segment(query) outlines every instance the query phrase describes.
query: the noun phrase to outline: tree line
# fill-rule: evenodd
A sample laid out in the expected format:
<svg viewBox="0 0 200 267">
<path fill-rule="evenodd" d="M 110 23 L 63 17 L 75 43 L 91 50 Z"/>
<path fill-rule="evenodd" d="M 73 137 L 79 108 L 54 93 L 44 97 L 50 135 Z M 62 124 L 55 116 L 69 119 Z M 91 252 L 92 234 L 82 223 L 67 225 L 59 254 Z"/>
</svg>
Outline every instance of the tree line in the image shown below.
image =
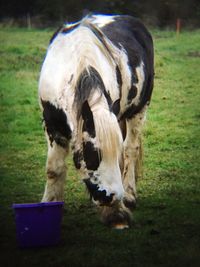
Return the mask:
<svg viewBox="0 0 200 267">
<path fill-rule="evenodd" d="M 181 19 L 181 20 L 185 27 L 200 27 L 200 0 L 2 0 L 0 6 L 0 22 L 12 19 L 19 22 L 28 19 L 37 27 L 54 26 L 63 22 L 64 21 L 72 21 L 77 20 L 89 13 L 121 14 L 129 14 L 140 18 L 145 22 L 153 26 L 164 27 L 171 27 L 175 25 L 177 19 Z"/>
</svg>

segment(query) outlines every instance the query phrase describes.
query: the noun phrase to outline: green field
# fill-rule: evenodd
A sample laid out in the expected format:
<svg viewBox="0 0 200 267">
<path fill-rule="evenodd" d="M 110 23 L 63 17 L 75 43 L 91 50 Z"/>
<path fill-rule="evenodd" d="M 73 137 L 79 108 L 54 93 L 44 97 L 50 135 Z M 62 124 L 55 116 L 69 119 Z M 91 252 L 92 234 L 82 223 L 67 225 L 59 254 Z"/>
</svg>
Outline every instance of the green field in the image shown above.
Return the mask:
<svg viewBox="0 0 200 267">
<path fill-rule="evenodd" d="M 129 230 L 119 231 L 110 229 L 101 224 L 99 218 L 73 165 L 71 158 L 68 159 L 68 178 L 66 184 L 65 205 L 62 226 L 62 239 L 60 245 L 56 247 L 20 250 L 17 246 L 15 238 L 15 230 L 14 217 L 11 207 L 12 203 L 40 202 L 43 193 L 45 180 L 46 141 L 44 137 L 41 121 L 41 115 L 38 104 L 37 87 L 40 68 L 49 39 L 52 35 L 52 31 L 0 28 L 0 187 L 0 266 L 5 267 L 45 266 L 52 267 L 127 267 L 131 266 L 138 267 L 164 266 L 197 267 L 200 263 L 200 141 L 200 31 L 184 32 L 177 37 L 174 32 L 164 31 L 152 31 L 155 45 L 155 86 L 151 104 L 148 114 L 144 134 L 145 157 L 144 164 L 144 178 L 138 182 L 138 204 L 134 214 L 134 220 Z"/>
</svg>

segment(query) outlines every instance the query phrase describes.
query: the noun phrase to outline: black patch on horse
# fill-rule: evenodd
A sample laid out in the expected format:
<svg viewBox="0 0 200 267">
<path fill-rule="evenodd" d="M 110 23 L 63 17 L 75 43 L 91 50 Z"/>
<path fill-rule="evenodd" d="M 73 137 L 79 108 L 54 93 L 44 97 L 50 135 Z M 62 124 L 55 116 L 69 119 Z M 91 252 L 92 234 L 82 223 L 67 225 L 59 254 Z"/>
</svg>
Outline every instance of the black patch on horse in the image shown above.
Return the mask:
<svg viewBox="0 0 200 267">
<path fill-rule="evenodd" d="M 64 27 L 66 26 L 60 26 L 53 35 L 50 40 L 49 43 L 50 44 L 52 43 L 59 33 L 67 34 L 74 30 L 79 24 L 80 23 L 78 23 L 73 25 L 69 26 L 71 25 Z"/>
<path fill-rule="evenodd" d="M 57 36 L 61 30 L 62 28 L 62 26 L 60 26 L 56 31 L 56 33 L 55 31 L 49 42 L 49 44 L 51 44 Z"/>
<path fill-rule="evenodd" d="M 135 98 L 137 94 L 137 87 L 133 85 L 132 86 L 129 91 L 128 93 L 127 100 L 128 100 L 128 104 L 130 104 L 133 98 Z"/>
<path fill-rule="evenodd" d="M 111 99 L 109 91 L 107 92 L 104 87 L 104 92 L 103 90 L 104 95 L 106 98 L 108 105 L 111 111 L 112 103 L 112 99 Z"/>
<path fill-rule="evenodd" d="M 83 160 L 83 156 L 82 151 L 79 150 L 73 153 L 73 158 L 74 164 L 77 169 L 80 169 L 81 167 L 81 161 Z"/>
<path fill-rule="evenodd" d="M 75 103 L 78 109 L 78 118 L 80 117 L 81 113 L 81 108 L 84 102 L 89 99 L 90 95 L 91 94 L 93 90 L 100 90 L 101 93 L 104 94 L 104 95 L 107 100 L 109 107 L 111 107 L 112 103 L 111 97 L 110 96 L 108 92 L 106 91 L 105 86 L 102 79 L 100 75 L 96 69 L 90 66 L 81 73 L 79 77 L 76 85 L 75 100 L 74 105 Z"/>
<path fill-rule="evenodd" d="M 67 118 L 66 115 L 62 109 L 57 108 L 52 104 L 48 101 L 45 101 L 41 100 L 41 101 L 43 108 L 43 116 L 46 128 L 49 138 L 51 144 L 51 146 L 54 140 L 58 145 L 59 145 L 63 147 L 67 147 L 68 143 L 68 142 L 71 138 L 71 134 L 72 134 L 70 127 L 67 122 Z"/>
<path fill-rule="evenodd" d="M 84 181 L 91 196 L 95 201 L 99 201 L 101 205 L 107 205 L 112 201 L 114 193 L 109 196 L 106 195 L 106 190 L 104 190 L 100 191 L 98 185 L 99 184 L 95 184 L 91 182 L 90 178 L 86 178 L 88 179 L 84 179 Z"/>
<path fill-rule="evenodd" d="M 121 118 L 130 119 L 136 114 L 141 111 L 145 104 L 149 103 L 151 96 L 153 88 L 154 68 L 154 64 L 153 55 L 154 55 L 152 38 L 150 34 L 145 27 L 141 21 L 135 18 L 130 16 L 116 16 L 113 22 L 108 24 L 101 28 L 102 32 L 106 35 L 109 40 L 120 49 L 125 50 L 128 57 L 128 63 L 129 67 L 132 72 L 132 84 L 138 82 L 138 78 L 134 70 L 143 62 L 144 66 L 144 73 L 145 79 L 138 105 L 136 106 L 133 104 L 123 113 Z M 129 96 L 131 99 L 133 91 L 131 92 Z"/>
<path fill-rule="evenodd" d="M 152 91 L 153 87 L 153 81 L 154 73 L 153 75 L 149 74 L 148 79 L 145 79 L 143 86 L 142 92 L 140 96 L 139 103 L 140 104 L 136 105 L 134 103 L 129 106 L 123 114 L 122 114 L 120 119 L 130 119 L 134 117 L 134 116 L 140 112 L 145 105 L 149 105 L 151 98 Z M 146 71 L 145 72 L 146 74 Z"/>
<path fill-rule="evenodd" d="M 88 133 L 93 139 L 96 135 L 95 128 L 93 117 L 93 115 L 88 103 L 88 101 L 85 101 L 82 106 L 82 110 L 81 112 L 82 116 L 84 123 L 83 121 L 83 126 L 82 130 L 84 133 L 84 131 L 88 132 Z"/>
<path fill-rule="evenodd" d="M 117 82 L 119 87 L 120 99 L 121 97 L 122 91 L 121 93 L 122 87 L 122 76 L 120 70 L 118 66 L 116 66 L 116 74 Z"/>
<path fill-rule="evenodd" d="M 69 24 L 68 26 L 63 28 L 61 32 L 61 33 L 66 34 L 70 33 L 72 31 L 80 25 L 80 23 L 75 24 L 70 26 Z"/>
<path fill-rule="evenodd" d="M 83 158 L 86 164 L 87 169 L 89 170 L 93 170 L 93 171 L 97 170 L 102 159 L 100 150 L 94 147 L 93 143 L 89 142 L 83 142 Z"/>
<path fill-rule="evenodd" d="M 112 111 L 117 117 L 120 111 L 120 99 L 118 99 L 113 103 L 112 107 Z"/>
<path fill-rule="evenodd" d="M 135 70 L 136 69 L 132 70 L 131 83 L 131 84 L 135 84 L 138 83 L 138 78 Z"/>
<path fill-rule="evenodd" d="M 145 105 L 149 105 L 151 97 L 151 93 L 153 88 L 153 76 L 151 75 L 149 75 L 148 79 L 145 81 L 143 87 L 147 87 L 148 89 L 145 90 L 144 88 L 143 93 L 140 97 L 140 101 L 138 105 L 132 104 L 131 104 L 121 116 L 120 119 L 130 119 L 134 117 L 134 116 L 140 112 Z"/>
</svg>

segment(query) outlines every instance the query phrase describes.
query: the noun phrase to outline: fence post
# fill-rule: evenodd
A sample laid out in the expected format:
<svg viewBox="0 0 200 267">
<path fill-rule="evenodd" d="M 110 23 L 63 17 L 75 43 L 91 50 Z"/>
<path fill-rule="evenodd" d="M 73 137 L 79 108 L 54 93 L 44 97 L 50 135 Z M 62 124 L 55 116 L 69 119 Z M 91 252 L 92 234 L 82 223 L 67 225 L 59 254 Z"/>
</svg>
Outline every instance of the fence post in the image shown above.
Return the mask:
<svg viewBox="0 0 200 267">
<path fill-rule="evenodd" d="M 27 28 L 30 29 L 31 29 L 31 18 L 30 13 L 27 13 Z"/>
<path fill-rule="evenodd" d="M 179 18 L 177 18 L 176 23 L 176 31 L 177 37 L 180 33 L 181 29 L 181 19 Z"/>
</svg>

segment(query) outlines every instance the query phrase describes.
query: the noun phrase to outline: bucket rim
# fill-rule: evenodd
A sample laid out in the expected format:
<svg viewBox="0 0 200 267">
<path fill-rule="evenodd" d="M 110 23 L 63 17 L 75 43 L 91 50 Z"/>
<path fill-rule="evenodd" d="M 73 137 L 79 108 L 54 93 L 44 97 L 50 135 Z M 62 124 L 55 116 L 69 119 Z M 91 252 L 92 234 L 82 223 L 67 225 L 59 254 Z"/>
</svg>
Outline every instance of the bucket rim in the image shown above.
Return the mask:
<svg viewBox="0 0 200 267">
<path fill-rule="evenodd" d="M 63 206 L 64 204 L 64 202 L 62 201 L 58 201 L 60 202 L 48 202 L 32 203 L 13 203 L 12 206 L 13 209 L 31 208 L 49 207 L 54 206 Z"/>
</svg>

